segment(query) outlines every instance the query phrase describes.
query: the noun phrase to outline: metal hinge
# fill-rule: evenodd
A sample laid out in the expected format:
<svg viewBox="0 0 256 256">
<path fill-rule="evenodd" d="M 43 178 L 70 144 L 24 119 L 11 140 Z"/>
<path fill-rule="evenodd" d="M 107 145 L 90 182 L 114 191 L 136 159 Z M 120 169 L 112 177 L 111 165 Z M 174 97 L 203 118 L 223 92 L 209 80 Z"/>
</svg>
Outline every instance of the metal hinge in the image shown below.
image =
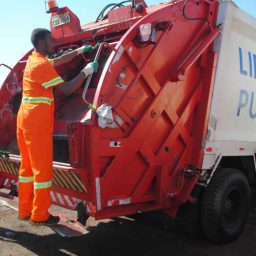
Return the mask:
<svg viewBox="0 0 256 256">
<path fill-rule="evenodd" d="M 190 177 L 192 177 L 199 174 L 200 176 L 202 172 L 202 170 L 192 165 L 188 165 L 188 167 L 183 170 L 185 175 L 185 176 Z"/>
</svg>

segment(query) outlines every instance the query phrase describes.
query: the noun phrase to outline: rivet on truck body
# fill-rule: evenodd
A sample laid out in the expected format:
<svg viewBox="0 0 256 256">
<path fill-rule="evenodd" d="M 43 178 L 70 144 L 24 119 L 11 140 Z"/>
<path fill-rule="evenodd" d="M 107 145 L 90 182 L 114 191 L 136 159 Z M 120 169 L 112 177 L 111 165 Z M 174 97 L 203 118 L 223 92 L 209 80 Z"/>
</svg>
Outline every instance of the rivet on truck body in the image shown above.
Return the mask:
<svg viewBox="0 0 256 256">
<path fill-rule="evenodd" d="M 153 118 L 157 117 L 157 111 L 153 109 L 150 113 L 151 117 Z"/>
</svg>

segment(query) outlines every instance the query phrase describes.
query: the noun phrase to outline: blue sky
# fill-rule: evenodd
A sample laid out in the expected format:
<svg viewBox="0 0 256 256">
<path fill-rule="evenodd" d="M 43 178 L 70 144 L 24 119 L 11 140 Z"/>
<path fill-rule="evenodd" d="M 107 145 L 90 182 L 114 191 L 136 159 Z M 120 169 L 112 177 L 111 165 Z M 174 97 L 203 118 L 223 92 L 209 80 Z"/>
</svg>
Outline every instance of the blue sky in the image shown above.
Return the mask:
<svg viewBox="0 0 256 256">
<path fill-rule="evenodd" d="M 1 1 L 1 11 L 0 34 L 1 35 L 0 42 L 0 64 L 3 63 L 10 65 L 11 67 L 27 52 L 32 48 L 30 41 L 30 35 L 32 30 L 37 27 L 42 27 L 49 28 L 49 15 L 45 13 L 45 0 L 8 0 L 6 1 Z M 68 6 L 80 18 L 81 24 L 84 24 L 95 19 L 103 7 L 110 2 L 119 2 L 122 0 L 97 0 L 93 1 L 83 0 L 57 0 L 59 7 Z M 252 15 L 256 16 L 256 0 L 235 0 L 237 5 Z M 0 87 L 8 72 L 6 69 L 0 66 Z M 146 0 L 148 5 L 157 4 L 161 2 L 167 2 L 163 0 Z"/>
</svg>

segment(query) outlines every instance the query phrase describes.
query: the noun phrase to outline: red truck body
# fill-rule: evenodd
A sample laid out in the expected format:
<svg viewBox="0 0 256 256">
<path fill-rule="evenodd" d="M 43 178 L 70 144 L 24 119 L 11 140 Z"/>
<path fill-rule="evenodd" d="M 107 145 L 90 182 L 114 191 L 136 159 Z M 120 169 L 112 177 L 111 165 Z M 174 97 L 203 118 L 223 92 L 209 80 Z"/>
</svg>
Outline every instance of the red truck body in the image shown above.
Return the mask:
<svg viewBox="0 0 256 256">
<path fill-rule="evenodd" d="M 133 1 L 133 5 L 123 6 L 112 10 L 103 19 L 81 26 L 78 18 L 66 7 L 51 11 L 51 30 L 56 39 L 58 52 L 74 49 L 84 44 L 96 45 L 101 42 L 101 49 L 97 52 L 100 65 L 98 73 L 92 77 L 84 101 L 82 98 L 83 88 L 67 98 L 60 94 L 55 94 L 54 162 L 54 183 L 51 194 L 53 204 L 75 210 L 77 202 L 84 201 L 90 216 L 100 219 L 156 210 L 162 210 L 171 216 L 175 217 L 180 206 L 189 201 L 194 202 L 195 198 L 191 194 L 199 178 L 202 165 L 212 93 L 214 81 L 217 55 L 213 50 L 213 43 L 220 31 L 216 24 L 218 9 L 218 0 L 178 0 L 150 7 L 143 1 Z M 16 141 L 16 118 L 21 96 L 23 71 L 30 51 L 13 68 L 0 90 L 0 146 L 3 151 L 0 160 L 0 183 L 4 187 L 8 188 L 17 182 L 20 159 Z M 94 58 L 96 54 L 92 53 L 82 57 L 78 57 L 71 62 L 58 68 L 58 73 L 66 80 L 70 80 L 79 73 L 86 63 Z M 114 127 L 100 128 L 97 115 L 92 106 L 98 108 L 104 104 L 111 106 Z M 150 24 L 150 40 L 142 41 L 143 26 Z"/>
</svg>

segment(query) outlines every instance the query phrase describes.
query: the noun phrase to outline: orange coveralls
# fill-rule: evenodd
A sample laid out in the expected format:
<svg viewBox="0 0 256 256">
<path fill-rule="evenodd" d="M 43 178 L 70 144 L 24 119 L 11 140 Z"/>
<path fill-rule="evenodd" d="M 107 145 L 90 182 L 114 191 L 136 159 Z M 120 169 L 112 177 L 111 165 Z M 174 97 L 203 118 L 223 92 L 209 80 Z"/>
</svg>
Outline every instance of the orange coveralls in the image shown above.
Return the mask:
<svg viewBox="0 0 256 256">
<path fill-rule="evenodd" d="M 33 52 L 31 56 L 29 57 L 25 68 L 23 80 L 23 96 L 21 105 L 18 113 L 17 124 L 17 138 L 21 156 L 21 165 L 19 171 L 19 217 L 25 218 L 29 217 L 34 221 L 40 222 L 49 219 L 49 215 L 48 210 L 51 204 L 50 192 L 52 184 L 53 169 L 52 165 L 53 159 L 53 146 L 52 139 L 54 116 L 53 87 L 59 85 L 64 82 L 55 70 L 53 66 L 47 58 L 37 52 Z"/>
</svg>

